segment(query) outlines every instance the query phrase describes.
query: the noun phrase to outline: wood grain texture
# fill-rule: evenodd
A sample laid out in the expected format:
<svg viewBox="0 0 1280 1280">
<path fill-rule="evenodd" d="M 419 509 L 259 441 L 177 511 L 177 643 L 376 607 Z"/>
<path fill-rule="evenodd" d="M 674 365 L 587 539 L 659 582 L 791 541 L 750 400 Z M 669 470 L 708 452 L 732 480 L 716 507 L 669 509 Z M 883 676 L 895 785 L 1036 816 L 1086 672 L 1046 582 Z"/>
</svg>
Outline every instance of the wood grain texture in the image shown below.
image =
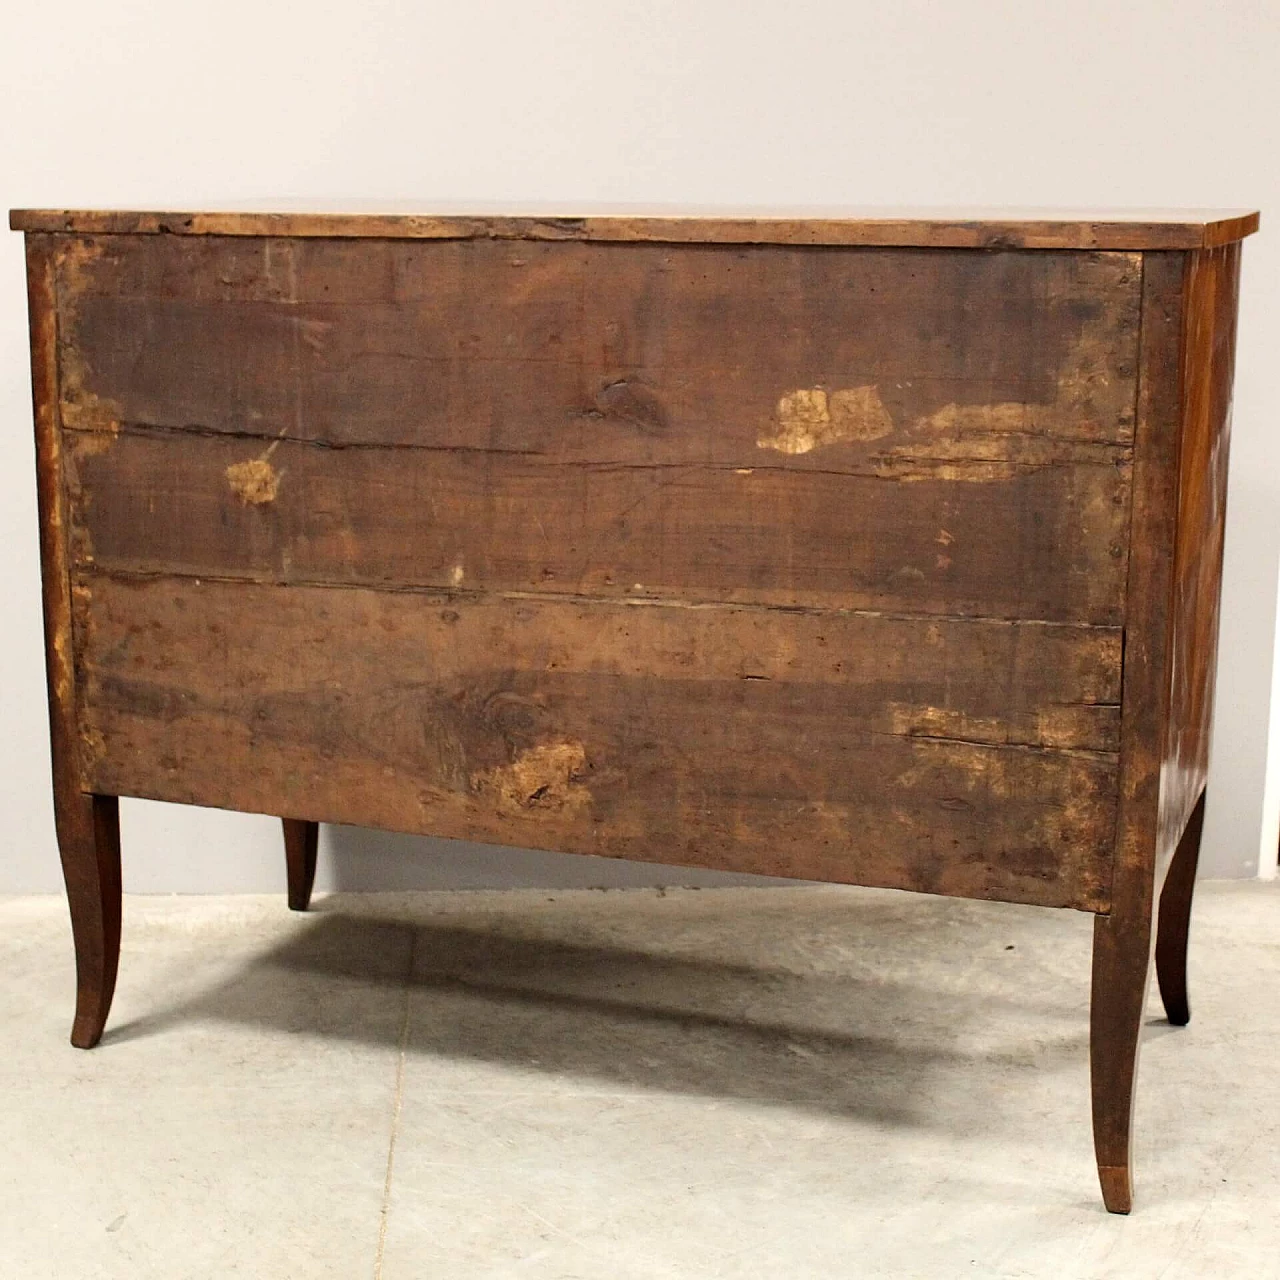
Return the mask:
<svg viewBox="0 0 1280 1280">
<path fill-rule="evenodd" d="M 1171 655 L 1169 606 L 1174 583 L 1174 550 L 1178 508 L 1177 467 L 1183 396 L 1180 373 L 1186 315 L 1184 301 L 1185 255 L 1149 254 L 1144 256 L 1142 341 L 1125 627 L 1119 794 L 1110 910 L 1096 918 L 1094 929 L 1090 1051 L 1095 1149 L 1103 1197 L 1110 1212 L 1129 1213 L 1132 1202 L 1132 1117 L 1141 1020 L 1151 965 L 1156 849 L 1166 722 L 1170 703 Z"/>
<path fill-rule="evenodd" d="M 583 245 L 415 244 L 120 238 L 67 241 L 63 266 L 63 418 L 72 428 L 78 559 L 107 568 L 286 581 L 441 586 L 846 606 L 1118 624 L 1121 614 L 1135 388 L 1139 271 L 1133 255 L 903 252 Z"/>
<path fill-rule="evenodd" d="M 1132 442 L 1140 264 L 1137 255 L 860 251 L 771 247 L 309 241 L 114 237 L 64 239 L 60 280 L 65 422 L 71 427 L 178 427 L 345 445 L 389 444 L 520 453 L 555 460 L 841 467 L 887 459 L 1028 464 L 1111 456 L 1086 447 Z"/>
<path fill-rule="evenodd" d="M 978 209 L 712 211 L 696 216 L 629 211 L 570 213 L 565 212 L 385 210 L 324 213 L 312 207 L 273 211 L 175 212 L 33 209 L 10 211 L 11 228 L 28 231 L 125 234 L 453 239 L 463 238 L 793 244 L 1000 249 L 1199 249 L 1237 240 L 1258 230 L 1258 213 L 1248 210 L 1029 210 L 1021 213 Z"/>
<path fill-rule="evenodd" d="M 1157 848 L 1157 878 L 1162 875 L 1206 786 L 1219 623 L 1240 257 L 1238 244 L 1220 249 L 1189 255 L 1186 288 L 1186 331 L 1181 375 L 1183 396 L 1177 477 L 1178 509 L 1171 616 L 1171 694 L 1164 749 Z"/>
<path fill-rule="evenodd" d="M 99 572 L 79 580 L 77 598 L 90 784 L 165 799 L 542 848 L 1098 909 L 1106 903 L 1116 777 L 1114 744 L 1118 634 L 1092 628 L 720 607 L 687 607 L 113 577 Z"/>
<path fill-rule="evenodd" d="M 62 482 L 63 434 L 58 420 L 56 270 L 54 244 L 45 236 L 30 236 L 26 246 L 43 607 L 55 827 L 69 905 L 76 957 L 77 997 L 71 1040 L 78 1048 L 91 1048 L 101 1038 L 113 998 L 119 961 L 121 914 L 121 875 L 117 803 L 113 796 L 87 794 L 81 789 L 80 740 L 71 602 L 67 501 Z"/>
<path fill-rule="evenodd" d="M 936 614 L 1009 617 L 1115 625 L 1121 620 L 1126 467 L 1047 467 L 962 486 L 941 477 L 901 484 L 872 477 L 767 468 L 742 476 L 731 468 L 564 466 L 520 459 L 390 450 L 333 451 L 306 444 L 283 444 L 269 452 L 233 439 L 123 432 L 103 451 L 99 434 L 72 444 L 76 562 L 111 569 L 285 582 L 450 587 L 622 597 L 842 606 Z"/>
</svg>

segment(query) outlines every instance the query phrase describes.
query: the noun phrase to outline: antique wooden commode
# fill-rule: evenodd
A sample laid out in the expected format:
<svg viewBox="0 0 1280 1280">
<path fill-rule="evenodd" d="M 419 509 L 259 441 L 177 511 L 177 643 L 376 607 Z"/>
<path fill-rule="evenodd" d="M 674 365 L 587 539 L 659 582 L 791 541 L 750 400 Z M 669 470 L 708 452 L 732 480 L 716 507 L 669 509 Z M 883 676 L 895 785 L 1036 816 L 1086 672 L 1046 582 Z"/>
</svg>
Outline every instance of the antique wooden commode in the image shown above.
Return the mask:
<svg viewBox="0 0 1280 1280">
<path fill-rule="evenodd" d="M 1215 650 L 1240 239 L 1258 227 L 1252 212 L 1035 215 L 584 217 L 16 211 L 27 245 L 55 805 L 79 966 L 74 1045 L 99 1041 L 115 985 L 120 931 L 119 795 L 283 815 L 293 907 L 309 899 L 318 820 L 485 841 L 1078 909 L 1095 913 L 1091 1045 L 1095 1146 L 1107 1208 L 1130 1209 L 1130 1123 L 1139 1028 L 1152 952 L 1170 1021 L 1186 1022 L 1185 949 L 1202 813 Z"/>
</svg>

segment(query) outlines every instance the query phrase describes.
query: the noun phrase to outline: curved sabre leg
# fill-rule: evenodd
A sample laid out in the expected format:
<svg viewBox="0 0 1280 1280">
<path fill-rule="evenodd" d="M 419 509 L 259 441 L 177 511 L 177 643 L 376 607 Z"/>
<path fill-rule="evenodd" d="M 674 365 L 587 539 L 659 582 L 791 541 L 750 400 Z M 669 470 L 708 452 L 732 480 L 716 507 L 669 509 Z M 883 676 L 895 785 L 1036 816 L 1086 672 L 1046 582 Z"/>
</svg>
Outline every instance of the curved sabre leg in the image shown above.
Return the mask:
<svg viewBox="0 0 1280 1280">
<path fill-rule="evenodd" d="M 1204 818 L 1205 797 L 1203 793 L 1192 814 L 1169 867 L 1160 897 L 1155 958 L 1158 985 L 1169 1021 L 1176 1026 L 1186 1025 L 1190 1019 L 1186 972 L 1189 925 Z"/>
<path fill-rule="evenodd" d="M 1126 920 L 1115 915 L 1097 915 L 1094 924 L 1090 1051 L 1094 1142 L 1099 1178 L 1106 1208 L 1113 1213 L 1127 1214 L 1132 1208 L 1132 1122 L 1141 1022 L 1150 969 L 1150 920 Z"/>
<path fill-rule="evenodd" d="M 76 792 L 68 794 L 55 787 L 55 811 L 58 842 L 70 910 L 76 962 L 77 996 L 71 1043 L 80 1049 L 92 1049 L 101 1039 L 113 999 L 119 964 L 122 901 L 118 806 L 117 797 Z"/>
</svg>

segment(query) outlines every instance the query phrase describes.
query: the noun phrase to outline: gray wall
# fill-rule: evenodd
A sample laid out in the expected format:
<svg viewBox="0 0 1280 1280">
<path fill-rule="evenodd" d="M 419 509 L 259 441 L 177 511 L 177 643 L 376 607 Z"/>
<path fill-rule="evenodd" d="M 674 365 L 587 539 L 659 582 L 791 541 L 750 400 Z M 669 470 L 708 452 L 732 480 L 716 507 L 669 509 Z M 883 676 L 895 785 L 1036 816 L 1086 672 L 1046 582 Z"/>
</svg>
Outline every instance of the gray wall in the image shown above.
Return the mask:
<svg viewBox="0 0 1280 1280">
<path fill-rule="evenodd" d="M 508 887 L 587 888 L 630 886 L 744 884 L 754 880 L 706 871 L 432 839 L 339 826 L 322 826 L 316 889 L 350 891 Z M 165 854 L 127 865 L 127 887 L 138 892 L 203 892 L 213 885 L 284 891 L 285 881 L 281 827 L 274 819 L 239 814 L 213 813 L 176 806 L 128 801 L 122 812 L 122 841 Z"/>
<path fill-rule="evenodd" d="M 66 0 L 55 11 L 27 4 L 6 12 L 0 66 L 8 107 L 0 124 L 0 204 L 191 207 L 277 195 L 438 200 L 614 201 L 723 204 L 1252 205 L 1280 213 L 1280 5 L 1168 0 L 1040 6 L 988 0 L 946 6 L 930 2 L 673 0 L 435 5 L 397 0 L 289 5 L 231 0 L 211 9 L 140 0 Z M 1243 875 L 1274 866 L 1279 809 L 1276 752 L 1269 752 L 1280 544 L 1280 383 L 1271 373 L 1280 344 L 1280 235 L 1267 231 L 1246 244 L 1218 709 L 1203 866 L 1209 873 Z M 0 243 L 0 805 L 4 818 L 0 891 L 48 891 L 59 887 L 49 804 L 21 243 L 15 235 Z M 266 820 L 127 805 L 126 880 L 137 890 L 249 890 L 280 887 L 278 834 Z M 326 876 L 347 885 L 689 881 L 683 874 L 341 833 L 326 837 Z"/>
</svg>

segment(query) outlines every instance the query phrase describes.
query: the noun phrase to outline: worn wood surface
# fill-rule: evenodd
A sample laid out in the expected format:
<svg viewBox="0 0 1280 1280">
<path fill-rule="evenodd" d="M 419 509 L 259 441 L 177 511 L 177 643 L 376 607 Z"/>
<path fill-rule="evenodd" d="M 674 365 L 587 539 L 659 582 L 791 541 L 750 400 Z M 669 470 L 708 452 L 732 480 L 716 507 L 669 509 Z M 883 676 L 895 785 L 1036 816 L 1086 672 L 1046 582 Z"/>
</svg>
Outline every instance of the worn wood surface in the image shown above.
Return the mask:
<svg viewBox="0 0 1280 1280">
<path fill-rule="evenodd" d="M 807 244 L 1008 249 L 1197 249 L 1237 240 L 1258 230 L 1258 213 L 1249 210 L 1089 209 L 1062 210 L 916 209 L 711 210 L 696 216 L 630 209 L 591 211 L 576 215 L 568 211 L 388 209 L 384 206 L 324 213 L 313 205 L 265 211 L 150 212 L 37 209 L 11 210 L 10 225 L 14 230 L 139 234 L 387 238 L 461 238 Z"/>
<path fill-rule="evenodd" d="M 1138 260 L 1123 254 L 999 254 L 575 245 L 296 243 L 127 238 L 68 241 L 63 266 L 63 420 L 77 431 L 71 475 L 79 561 L 107 568 L 304 582 L 439 586 L 844 606 L 1118 624 L 1121 619 L 1137 342 Z"/>
<path fill-rule="evenodd" d="M 1114 814 L 1119 648 L 1137 364 L 1140 270 L 1134 255 L 608 246 L 120 239 L 68 239 L 62 265 L 62 377 L 86 693 L 87 784 L 199 802 L 527 845 L 1098 908 L 1107 902 L 1105 864 Z M 304 678 L 295 639 L 321 625 L 323 669 Z M 143 612 L 164 646 L 158 656 L 137 630 Z M 1054 683 L 1092 663 L 1089 688 Z M 253 757 L 254 769 L 227 771 L 211 761 Z M 884 655 L 913 655 L 900 681 Z"/>
<path fill-rule="evenodd" d="M 56 270 L 54 245 L 47 236 L 32 236 L 26 241 L 37 479 L 40 514 L 40 552 L 55 826 L 69 905 L 76 954 L 77 998 L 71 1040 L 79 1048 L 90 1048 L 100 1040 L 109 1012 L 117 978 L 121 920 L 121 873 L 117 806 L 114 797 L 87 794 L 81 790 L 80 737 L 77 709 L 77 668 L 74 656 L 68 528 L 70 522 L 62 479 L 62 453 L 65 439 L 58 420 Z"/>
<path fill-rule="evenodd" d="M 536 847 L 1089 908 L 1105 904 L 1114 812 L 1118 633 L 1109 630 L 994 621 L 935 620 L 723 606 L 688 607 L 119 577 L 97 573 L 77 585 L 87 786 L 161 798 Z"/>
<path fill-rule="evenodd" d="M 1123 570 L 1128 464 L 1038 467 L 963 486 L 941 477 L 900 484 L 869 476 L 764 468 L 743 476 L 732 469 L 689 465 L 571 467 L 516 458 L 376 449 L 340 452 L 300 443 L 265 449 L 238 440 L 126 431 L 102 448 L 106 437 L 81 435 L 71 445 L 76 563 L 109 569 L 288 582 L 591 594 L 595 596 L 838 606 L 950 615 L 982 615 L 1117 625 L 1122 619 Z"/>
<path fill-rule="evenodd" d="M 935 252 L 635 245 L 300 241 L 68 236 L 61 262 L 62 401 L 85 693 L 86 785 L 198 802 L 510 843 L 1103 908 L 1116 778 L 1119 661 L 1138 349 L 1140 262 L 1133 254 Z M 324 669 L 304 678 L 293 641 L 319 626 Z M 253 758 L 252 770 L 215 768 L 217 759 Z M 899 677 L 885 655 L 909 652 Z"/>
<path fill-rule="evenodd" d="M 565 463 L 599 461 L 870 468 L 881 459 L 1040 464 L 1108 456 L 1088 445 L 1128 444 L 1132 437 L 1139 265 L 1137 254 L 844 251 L 774 247 L 308 241 L 67 236 L 60 260 L 64 419 L 70 427 L 142 425 L 312 440 L 329 445 L 409 445 L 513 453 Z"/>
</svg>

